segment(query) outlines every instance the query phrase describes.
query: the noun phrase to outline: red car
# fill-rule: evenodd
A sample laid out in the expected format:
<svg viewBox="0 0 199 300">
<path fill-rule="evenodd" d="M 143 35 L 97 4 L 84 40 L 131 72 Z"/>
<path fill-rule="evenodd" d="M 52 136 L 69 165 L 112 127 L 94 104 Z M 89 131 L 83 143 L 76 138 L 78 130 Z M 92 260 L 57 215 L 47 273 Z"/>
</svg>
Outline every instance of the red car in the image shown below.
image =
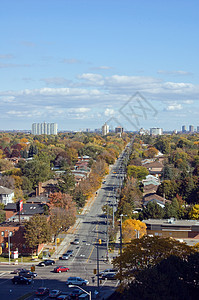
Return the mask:
<svg viewBox="0 0 199 300">
<path fill-rule="evenodd" d="M 54 272 L 56 273 L 67 272 L 69 271 L 69 268 L 62 266 L 56 266 L 58 267 L 54 268 Z"/>
<path fill-rule="evenodd" d="M 49 288 L 43 287 L 41 287 L 36 290 L 38 291 L 35 291 L 35 295 L 42 295 L 40 296 L 44 295 L 48 295 L 49 293 Z"/>
</svg>

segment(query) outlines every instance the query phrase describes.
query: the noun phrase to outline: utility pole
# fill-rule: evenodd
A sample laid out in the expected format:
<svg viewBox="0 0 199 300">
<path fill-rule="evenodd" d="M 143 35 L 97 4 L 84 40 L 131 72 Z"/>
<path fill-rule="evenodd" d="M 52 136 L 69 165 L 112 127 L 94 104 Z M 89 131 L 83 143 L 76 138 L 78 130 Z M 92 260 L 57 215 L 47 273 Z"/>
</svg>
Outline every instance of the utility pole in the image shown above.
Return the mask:
<svg viewBox="0 0 199 300">
<path fill-rule="evenodd" d="M 98 242 L 97 244 L 97 287 L 99 291 L 99 255 Z"/>
<path fill-rule="evenodd" d="M 109 239 L 108 224 L 108 212 L 109 214 L 108 209 L 109 209 L 108 202 L 107 203 L 107 223 L 106 238 L 106 243 L 107 257 L 107 262 L 109 259 L 109 254 L 108 249 L 109 243 Z"/>
</svg>

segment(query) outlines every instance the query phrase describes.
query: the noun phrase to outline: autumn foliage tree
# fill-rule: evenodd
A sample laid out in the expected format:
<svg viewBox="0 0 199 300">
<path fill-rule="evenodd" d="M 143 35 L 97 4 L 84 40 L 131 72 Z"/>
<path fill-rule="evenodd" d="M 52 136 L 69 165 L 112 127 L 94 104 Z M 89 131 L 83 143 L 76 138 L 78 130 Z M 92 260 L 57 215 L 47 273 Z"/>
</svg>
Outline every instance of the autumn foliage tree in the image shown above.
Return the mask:
<svg viewBox="0 0 199 300">
<path fill-rule="evenodd" d="M 56 193 L 52 193 L 49 197 L 50 201 L 48 205 L 49 207 L 50 217 L 50 221 L 49 221 L 54 238 L 61 232 L 68 229 L 69 227 L 75 223 L 76 217 L 76 205 L 73 201 L 71 196 L 67 194 L 63 194 L 60 192 Z"/>
<path fill-rule="evenodd" d="M 123 241 L 124 243 L 128 243 L 131 242 L 132 239 L 134 239 L 139 236 L 140 238 L 144 235 L 146 234 L 146 224 L 138 220 L 132 219 L 128 219 L 124 221 L 122 225 L 122 231 Z"/>
</svg>

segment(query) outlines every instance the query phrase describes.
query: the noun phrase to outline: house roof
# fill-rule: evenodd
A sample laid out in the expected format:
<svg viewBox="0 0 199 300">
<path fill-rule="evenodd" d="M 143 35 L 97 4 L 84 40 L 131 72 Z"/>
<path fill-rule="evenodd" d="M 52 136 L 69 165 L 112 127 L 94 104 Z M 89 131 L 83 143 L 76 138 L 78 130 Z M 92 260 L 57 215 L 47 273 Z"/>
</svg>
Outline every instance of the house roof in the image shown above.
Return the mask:
<svg viewBox="0 0 199 300">
<path fill-rule="evenodd" d="M 44 213 L 44 209 L 43 207 L 44 205 L 40 203 L 24 203 L 23 205 L 23 209 L 20 214 L 23 215 L 29 215 L 40 214 Z M 10 210 L 17 211 L 17 207 L 16 203 L 8 203 L 5 208 L 5 210 Z"/>
<path fill-rule="evenodd" d="M 165 203 L 165 201 L 166 199 L 160 196 L 155 193 L 151 194 L 147 194 L 145 197 L 144 195 L 144 201 L 157 200 L 161 201 L 161 202 Z"/>
<path fill-rule="evenodd" d="M 162 163 L 158 161 L 153 161 L 155 162 L 147 163 L 146 162 L 145 166 L 147 169 L 150 168 L 163 168 L 164 167 Z"/>
<path fill-rule="evenodd" d="M 14 193 L 14 191 L 6 187 L 0 186 L 0 194 L 7 195 Z"/>
<path fill-rule="evenodd" d="M 149 184 L 147 185 L 146 185 L 143 187 L 143 191 L 146 192 L 150 190 L 154 190 L 157 191 L 158 186 L 154 184 Z"/>
</svg>

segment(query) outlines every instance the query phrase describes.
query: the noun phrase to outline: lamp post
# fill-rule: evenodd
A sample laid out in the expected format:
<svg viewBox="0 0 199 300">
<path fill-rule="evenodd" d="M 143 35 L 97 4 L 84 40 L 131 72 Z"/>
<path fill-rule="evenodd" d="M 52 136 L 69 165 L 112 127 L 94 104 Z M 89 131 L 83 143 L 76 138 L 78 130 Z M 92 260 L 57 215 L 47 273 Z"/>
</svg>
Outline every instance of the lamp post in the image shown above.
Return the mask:
<svg viewBox="0 0 199 300">
<path fill-rule="evenodd" d="M 88 296 L 89 294 L 89 300 L 91 300 L 91 291 L 88 292 L 79 286 L 75 285 L 68 285 L 69 288 L 73 288 L 74 287 L 79 289 L 86 293 Z"/>
</svg>

